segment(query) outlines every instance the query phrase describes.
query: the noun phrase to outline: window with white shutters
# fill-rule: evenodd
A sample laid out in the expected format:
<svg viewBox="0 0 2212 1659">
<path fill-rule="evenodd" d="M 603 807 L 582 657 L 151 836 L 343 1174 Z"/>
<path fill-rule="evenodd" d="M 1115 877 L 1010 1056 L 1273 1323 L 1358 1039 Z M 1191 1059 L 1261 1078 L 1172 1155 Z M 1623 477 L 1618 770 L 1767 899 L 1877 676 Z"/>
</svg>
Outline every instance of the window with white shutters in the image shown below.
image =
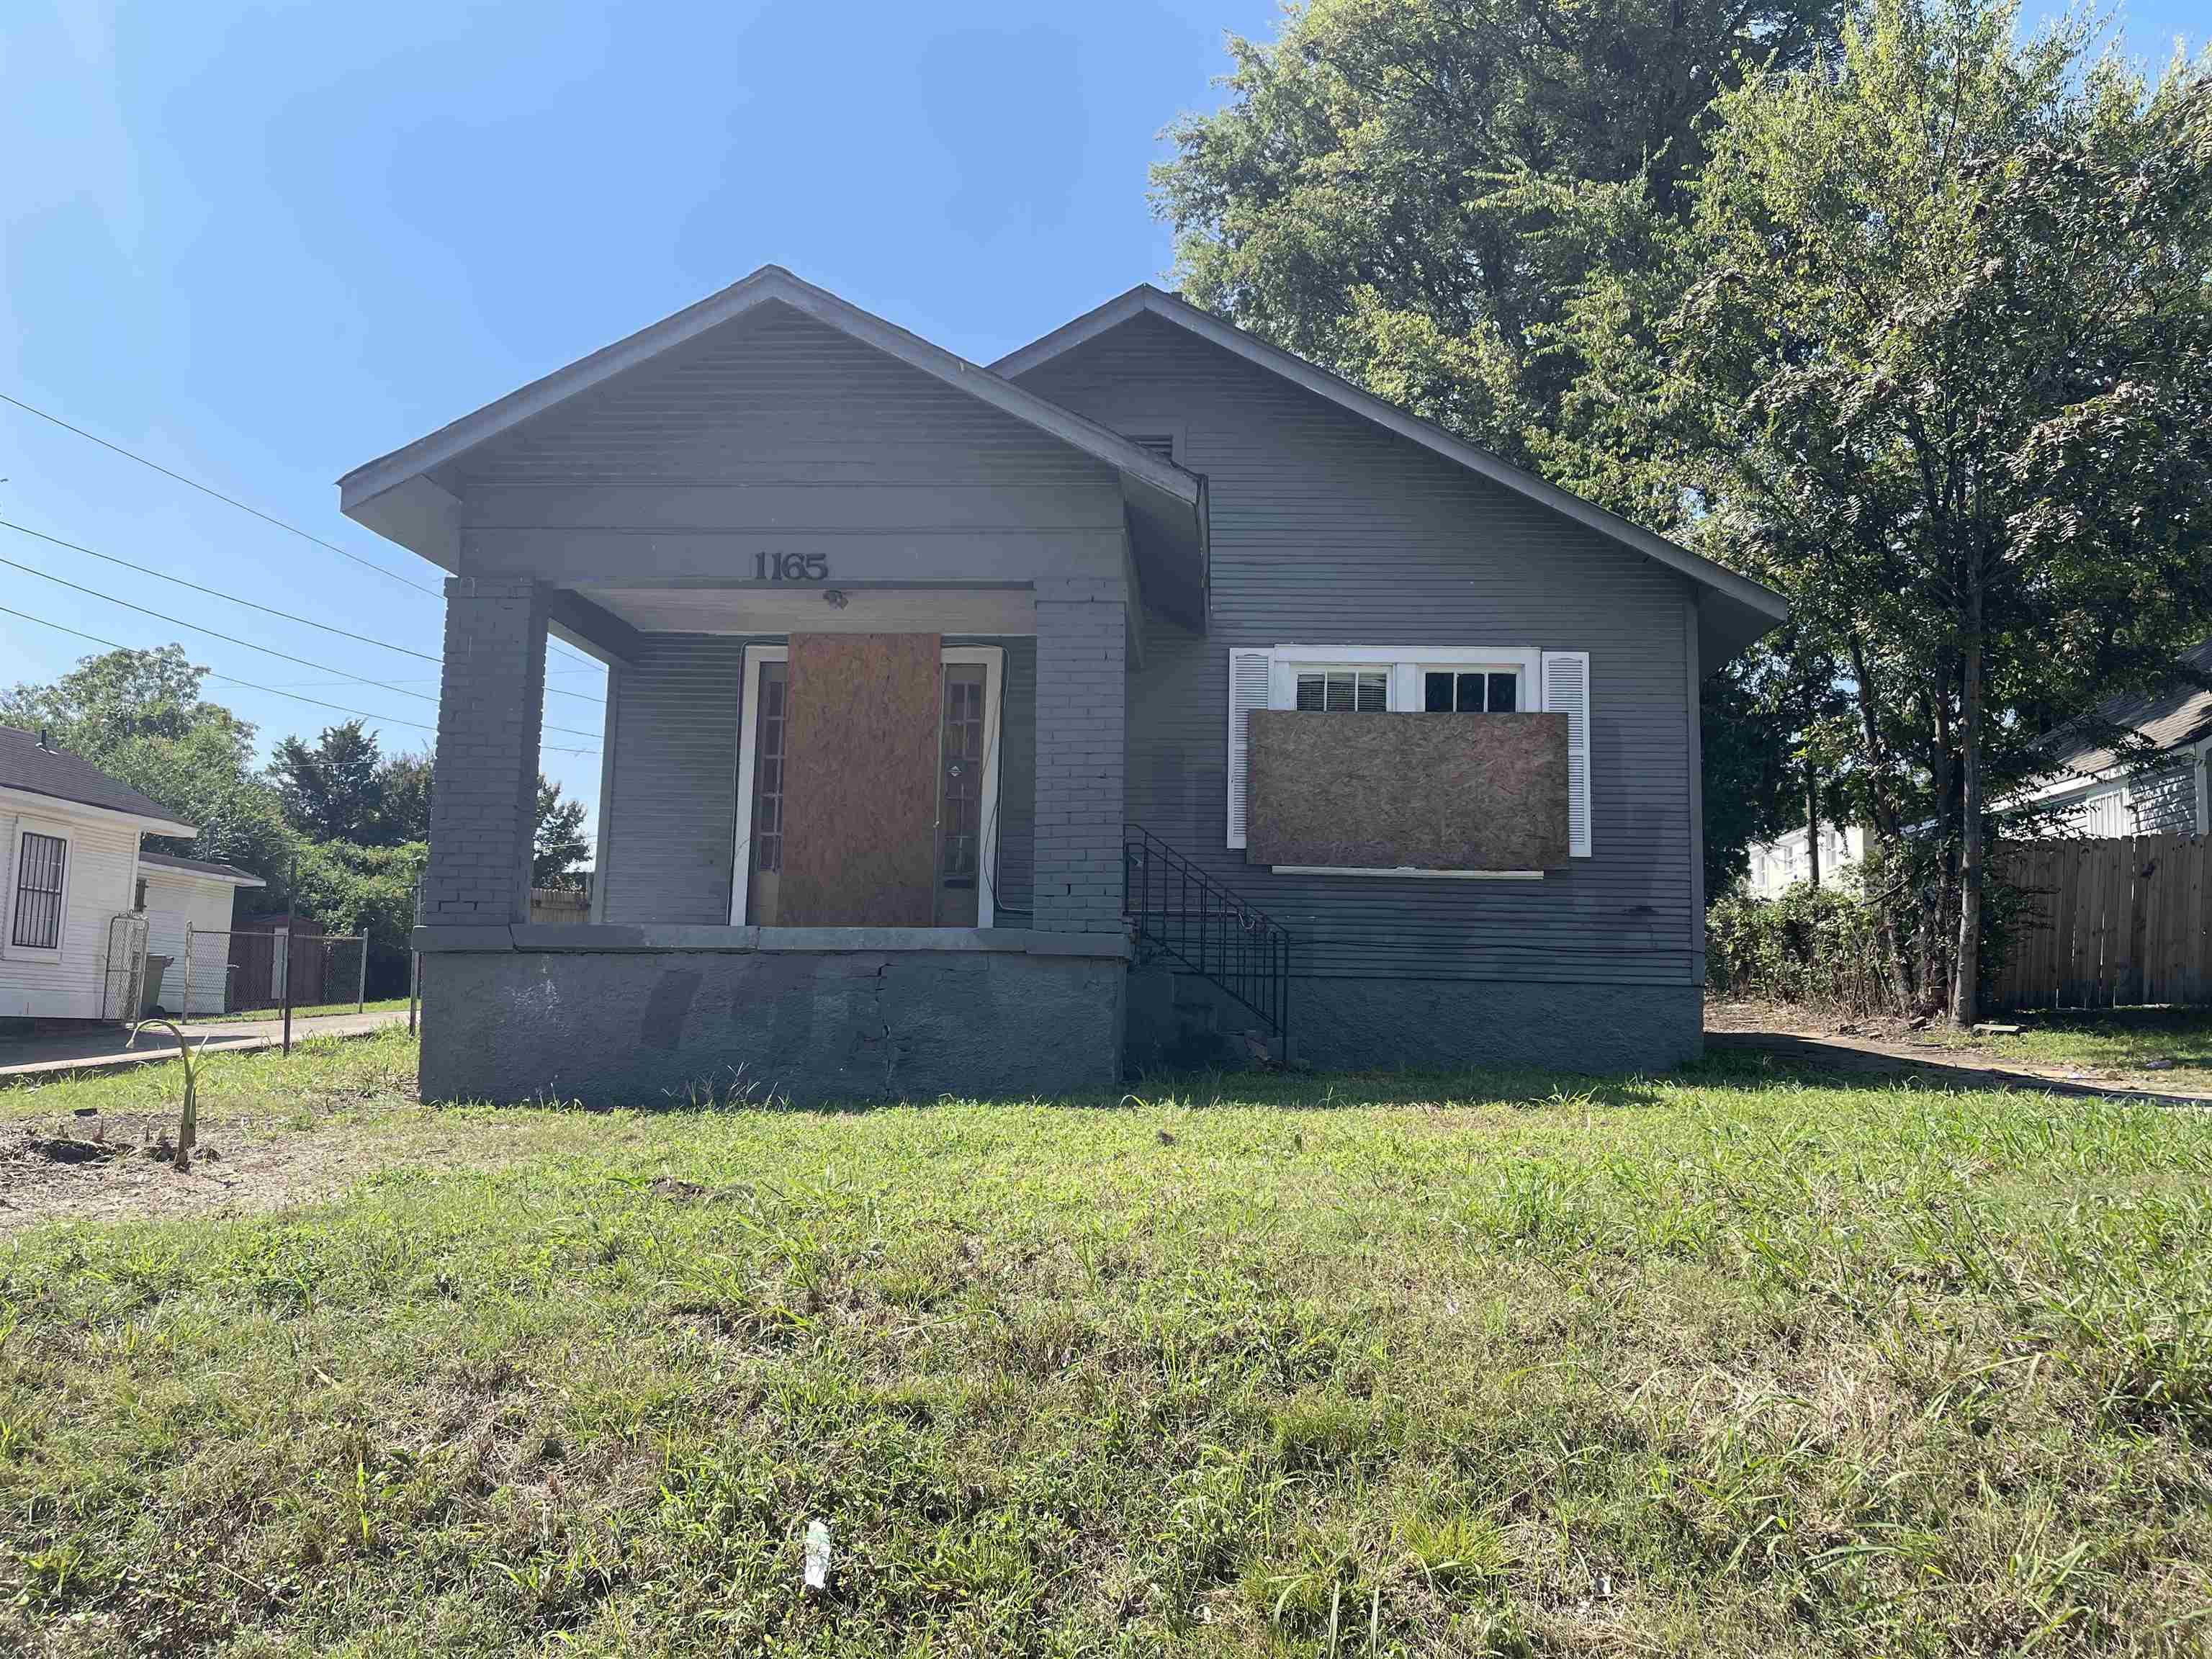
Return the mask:
<svg viewBox="0 0 2212 1659">
<path fill-rule="evenodd" d="M 1245 848 L 1249 782 L 1249 715 L 1267 708 L 1344 713 L 1503 714 L 1533 710 L 1567 716 L 1570 856 L 1591 856 L 1591 778 L 1589 756 L 1589 653 L 1547 653 L 1528 647 L 1472 647 L 1280 646 L 1230 652 L 1227 846 Z"/>
<path fill-rule="evenodd" d="M 1568 729 L 1569 844 L 1571 857 L 1586 858 L 1593 855 L 1589 715 L 1589 654 L 1585 652 L 1547 652 L 1543 653 L 1543 705 L 1546 711 L 1566 714 Z"/>
<path fill-rule="evenodd" d="M 1227 847 L 1240 849 L 1247 845 L 1247 810 L 1249 773 L 1249 714 L 1269 707 L 1272 657 L 1267 650 L 1233 650 L 1230 654 L 1230 685 L 1227 753 Z"/>
</svg>

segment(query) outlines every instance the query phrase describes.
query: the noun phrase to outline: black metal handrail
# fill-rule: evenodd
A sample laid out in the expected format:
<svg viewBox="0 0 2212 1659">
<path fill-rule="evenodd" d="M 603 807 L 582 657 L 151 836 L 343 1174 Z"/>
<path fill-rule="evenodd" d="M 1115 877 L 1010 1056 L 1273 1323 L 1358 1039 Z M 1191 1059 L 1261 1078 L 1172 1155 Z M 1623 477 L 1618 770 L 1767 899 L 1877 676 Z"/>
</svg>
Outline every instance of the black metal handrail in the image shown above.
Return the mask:
<svg viewBox="0 0 2212 1659">
<path fill-rule="evenodd" d="M 1124 832 L 1124 910 L 1133 923 L 1138 943 L 1207 979 L 1267 1023 L 1279 1040 L 1287 1037 L 1291 950 L 1291 936 L 1273 920 L 1223 888 L 1188 858 L 1140 825 L 1128 824 Z"/>
</svg>

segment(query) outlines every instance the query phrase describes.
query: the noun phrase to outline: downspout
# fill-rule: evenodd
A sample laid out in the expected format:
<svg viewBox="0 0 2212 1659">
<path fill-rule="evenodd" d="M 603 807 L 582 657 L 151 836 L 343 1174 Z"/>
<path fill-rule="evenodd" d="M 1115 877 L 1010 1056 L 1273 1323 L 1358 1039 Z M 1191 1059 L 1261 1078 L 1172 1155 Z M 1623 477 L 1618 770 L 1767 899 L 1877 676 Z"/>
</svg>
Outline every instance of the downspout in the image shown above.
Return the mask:
<svg viewBox="0 0 2212 1659">
<path fill-rule="evenodd" d="M 1196 473 L 1198 490 L 1195 504 L 1199 550 L 1200 560 L 1201 615 L 1205 632 L 1211 634 L 1210 483 L 1206 473 Z"/>
</svg>

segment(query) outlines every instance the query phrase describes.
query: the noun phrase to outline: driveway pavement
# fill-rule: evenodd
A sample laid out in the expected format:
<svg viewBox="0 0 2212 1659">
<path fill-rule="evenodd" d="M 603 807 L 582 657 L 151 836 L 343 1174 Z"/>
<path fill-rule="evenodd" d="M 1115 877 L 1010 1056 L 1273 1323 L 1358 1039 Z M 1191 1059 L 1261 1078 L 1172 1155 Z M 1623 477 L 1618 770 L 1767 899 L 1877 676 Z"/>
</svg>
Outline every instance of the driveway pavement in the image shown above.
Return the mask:
<svg viewBox="0 0 2212 1659">
<path fill-rule="evenodd" d="M 135 1042 L 121 1026 L 100 1026 L 84 1030 L 0 1041 L 0 1085 L 120 1068 L 175 1057 L 178 1044 L 164 1028 L 143 1027 Z M 282 1018 L 192 1025 L 185 1029 L 196 1052 L 204 1046 L 210 1052 L 247 1052 L 281 1045 Z M 406 1023 L 404 1009 L 370 1012 L 295 1018 L 292 1025 L 295 1042 L 307 1036 L 360 1036 Z"/>
</svg>

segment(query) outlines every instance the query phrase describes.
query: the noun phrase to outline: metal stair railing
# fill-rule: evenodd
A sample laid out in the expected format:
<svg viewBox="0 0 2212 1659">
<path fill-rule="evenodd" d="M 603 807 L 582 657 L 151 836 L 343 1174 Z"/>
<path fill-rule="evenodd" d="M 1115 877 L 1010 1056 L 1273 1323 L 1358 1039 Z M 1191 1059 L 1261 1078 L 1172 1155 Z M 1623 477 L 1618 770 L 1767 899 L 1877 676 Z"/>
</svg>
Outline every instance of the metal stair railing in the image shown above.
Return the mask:
<svg viewBox="0 0 2212 1659">
<path fill-rule="evenodd" d="M 1127 824 L 1124 832 L 1124 912 L 1133 923 L 1139 948 L 1167 957 L 1209 981 L 1267 1023 L 1278 1040 L 1287 1040 L 1291 936 L 1272 919 L 1226 890 L 1184 855 L 1140 825 Z"/>
</svg>

